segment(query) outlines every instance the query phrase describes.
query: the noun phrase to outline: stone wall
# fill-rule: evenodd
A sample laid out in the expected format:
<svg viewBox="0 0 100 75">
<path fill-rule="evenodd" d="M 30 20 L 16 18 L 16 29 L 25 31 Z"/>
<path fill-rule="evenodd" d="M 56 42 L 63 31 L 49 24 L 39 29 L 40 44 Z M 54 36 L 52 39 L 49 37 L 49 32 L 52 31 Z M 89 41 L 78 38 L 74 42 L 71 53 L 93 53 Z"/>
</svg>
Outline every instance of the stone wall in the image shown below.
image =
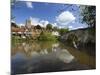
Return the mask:
<svg viewBox="0 0 100 75">
<path fill-rule="evenodd" d="M 64 41 L 66 41 L 68 43 L 72 43 L 73 45 L 73 40 L 77 46 L 82 46 L 89 45 L 93 44 L 94 45 L 96 40 L 95 37 L 95 35 L 91 34 L 91 30 L 90 32 L 91 28 L 85 28 L 83 29 L 79 29 L 70 31 L 62 36 L 61 35 L 61 40 Z M 70 38 L 70 42 L 69 40 Z"/>
</svg>

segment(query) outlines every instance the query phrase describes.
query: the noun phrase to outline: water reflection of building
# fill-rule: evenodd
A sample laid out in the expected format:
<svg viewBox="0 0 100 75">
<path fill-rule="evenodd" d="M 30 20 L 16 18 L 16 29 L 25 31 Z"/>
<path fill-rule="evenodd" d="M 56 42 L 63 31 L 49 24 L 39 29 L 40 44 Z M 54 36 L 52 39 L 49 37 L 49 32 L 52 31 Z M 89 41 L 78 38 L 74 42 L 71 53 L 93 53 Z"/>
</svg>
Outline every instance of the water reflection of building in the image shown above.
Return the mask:
<svg viewBox="0 0 100 75">
<path fill-rule="evenodd" d="M 51 44 L 51 46 L 47 45 L 49 46 L 41 47 L 43 46 L 43 42 L 42 44 L 38 43 L 35 43 L 35 42 L 31 44 L 24 43 L 15 45 L 17 46 L 13 48 L 12 47 L 12 52 L 15 54 L 12 54 L 13 56 L 17 54 L 17 53 L 21 53 L 28 57 L 29 58 L 40 56 L 49 56 L 52 57 L 50 56 L 55 57 L 62 61 L 66 63 L 69 63 L 75 58 L 65 49 L 60 48 L 58 43 Z M 44 46 L 46 44 L 45 42 Z"/>
</svg>

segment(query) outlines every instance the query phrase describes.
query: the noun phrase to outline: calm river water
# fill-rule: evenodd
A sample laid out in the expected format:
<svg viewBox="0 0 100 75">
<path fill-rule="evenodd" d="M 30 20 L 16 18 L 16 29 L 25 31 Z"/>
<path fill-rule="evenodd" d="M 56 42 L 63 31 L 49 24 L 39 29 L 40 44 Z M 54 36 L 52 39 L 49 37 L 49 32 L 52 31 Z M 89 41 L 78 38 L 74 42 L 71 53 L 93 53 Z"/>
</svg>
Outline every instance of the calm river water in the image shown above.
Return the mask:
<svg viewBox="0 0 100 75">
<path fill-rule="evenodd" d="M 47 72 L 64 71 L 76 70 L 80 70 L 95 69 L 95 56 L 93 56 L 87 53 L 86 50 L 78 50 L 74 48 L 67 46 L 65 44 L 58 42 L 33 42 L 29 43 L 24 42 L 22 43 L 14 43 L 11 48 L 11 71 L 13 75 L 16 74 L 33 73 Z"/>
</svg>

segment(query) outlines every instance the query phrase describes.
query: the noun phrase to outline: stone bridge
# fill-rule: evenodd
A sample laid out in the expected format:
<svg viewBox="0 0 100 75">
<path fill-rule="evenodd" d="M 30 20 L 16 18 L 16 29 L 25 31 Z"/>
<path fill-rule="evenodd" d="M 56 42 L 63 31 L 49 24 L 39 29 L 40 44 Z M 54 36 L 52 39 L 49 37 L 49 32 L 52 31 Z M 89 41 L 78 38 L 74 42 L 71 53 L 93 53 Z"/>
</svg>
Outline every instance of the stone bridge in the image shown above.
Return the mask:
<svg viewBox="0 0 100 75">
<path fill-rule="evenodd" d="M 95 42 L 95 36 L 91 35 L 89 32 L 89 28 L 83 28 L 85 29 L 81 29 L 73 30 L 65 34 L 66 35 L 61 36 L 61 40 L 67 41 L 65 40 L 72 39 L 74 42 L 76 40 L 80 42 L 85 43 L 89 41 L 94 42 Z"/>
</svg>

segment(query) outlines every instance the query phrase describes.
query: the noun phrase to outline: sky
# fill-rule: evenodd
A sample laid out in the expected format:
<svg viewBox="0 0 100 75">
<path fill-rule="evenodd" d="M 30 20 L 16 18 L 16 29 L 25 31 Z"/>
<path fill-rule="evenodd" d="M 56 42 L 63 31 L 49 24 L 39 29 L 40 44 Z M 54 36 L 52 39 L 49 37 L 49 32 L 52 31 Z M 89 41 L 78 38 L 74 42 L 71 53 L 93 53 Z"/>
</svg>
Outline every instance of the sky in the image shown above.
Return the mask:
<svg viewBox="0 0 100 75">
<path fill-rule="evenodd" d="M 49 3 L 37 2 L 21 1 L 17 1 L 19 2 L 14 2 L 16 3 L 12 4 L 11 9 L 11 15 L 15 16 L 15 19 L 14 20 L 19 26 L 24 25 L 25 25 L 25 23 L 26 19 L 27 19 L 31 18 L 32 22 L 33 25 L 37 25 L 38 24 L 44 27 L 46 27 L 46 25 L 50 23 L 51 24 L 52 24 L 54 28 L 55 26 L 61 28 L 69 28 L 71 30 L 79 28 L 83 28 L 88 26 L 84 23 L 81 23 L 80 20 L 80 10 L 79 5 L 64 4 L 54 3 Z"/>
</svg>

